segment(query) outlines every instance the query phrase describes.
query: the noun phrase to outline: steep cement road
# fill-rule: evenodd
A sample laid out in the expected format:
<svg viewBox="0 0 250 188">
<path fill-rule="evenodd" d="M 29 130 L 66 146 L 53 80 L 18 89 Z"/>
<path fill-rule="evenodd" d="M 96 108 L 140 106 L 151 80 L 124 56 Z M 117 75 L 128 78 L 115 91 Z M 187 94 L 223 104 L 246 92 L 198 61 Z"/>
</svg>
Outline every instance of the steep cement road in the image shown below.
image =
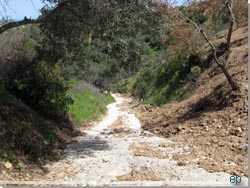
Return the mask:
<svg viewBox="0 0 250 188">
<path fill-rule="evenodd" d="M 61 160 L 55 163 L 46 165 L 48 173 L 44 181 L 30 182 L 16 182 L 17 184 L 42 185 L 63 185 L 74 186 L 79 185 L 84 186 L 121 185 L 119 186 L 136 185 L 150 185 L 154 186 L 165 185 L 187 185 L 191 186 L 218 185 L 232 185 L 229 180 L 231 175 L 226 173 L 210 173 L 203 169 L 197 167 L 197 162 L 198 158 L 187 161 L 176 161 L 173 157 L 174 154 L 186 154 L 190 153 L 189 148 L 183 147 L 181 143 L 175 143 L 167 139 L 155 136 L 146 131 L 142 131 L 140 122 L 133 113 L 130 112 L 129 105 L 131 99 L 122 97 L 118 94 L 112 94 L 116 102 L 107 106 L 108 110 L 107 114 L 101 121 L 96 123 L 91 129 L 84 131 L 83 135 L 78 137 L 76 142 L 67 146 L 65 153 L 65 157 Z M 247 185 L 248 178 L 241 178 L 241 185 Z M 204 159 L 204 156 L 199 157 Z"/>
</svg>

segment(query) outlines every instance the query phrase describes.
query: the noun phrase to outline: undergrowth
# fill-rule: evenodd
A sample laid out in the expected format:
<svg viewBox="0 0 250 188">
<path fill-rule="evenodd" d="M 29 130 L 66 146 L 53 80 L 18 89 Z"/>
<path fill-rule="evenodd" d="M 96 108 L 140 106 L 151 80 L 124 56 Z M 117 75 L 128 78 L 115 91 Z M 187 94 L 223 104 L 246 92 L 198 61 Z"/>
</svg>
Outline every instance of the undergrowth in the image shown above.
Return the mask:
<svg viewBox="0 0 250 188">
<path fill-rule="evenodd" d="M 69 113 L 79 127 L 80 126 L 82 125 L 84 120 L 90 120 L 98 117 L 98 116 L 106 111 L 106 105 L 113 102 L 114 100 L 112 96 L 108 94 L 102 93 L 97 89 L 90 85 L 84 82 L 78 82 L 73 80 L 69 81 L 69 83 L 71 87 L 70 94 L 74 102 L 72 102 L 74 103 L 69 105 Z"/>
<path fill-rule="evenodd" d="M 194 85 L 196 79 L 201 73 L 202 69 L 202 65 L 193 62 L 194 60 L 197 61 L 196 55 L 184 54 L 176 53 L 175 55 L 162 60 L 160 64 L 156 67 L 143 67 L 138 74 L 120 83 L 116 86 L 116 90 L 123 93 L 130 92 L 137 98 L 141 99 L 142 103 L 146 104 L 150 104 L 160 106 L 167 103 L 171 101 L 180 101 L 190 96 L 194 91 L 195 86 Z"/>
<path fill-rule="evenodd" d="M 0 92 L 0 161 L 11 162 L 14 168 L 20 170 L 20 166 L 18 164 L 18 157 L 24 157 L 28 160 L 33 161 L 37 161 L 39 157 L 50 153 L 52 146 L 58 139 L 56 134 L 52 126 L 56 126 L 54 124 L 50 123 L 41 116 L 34 111 L 20 100 L 15 97 L 2 88 Z"/>
</svg>

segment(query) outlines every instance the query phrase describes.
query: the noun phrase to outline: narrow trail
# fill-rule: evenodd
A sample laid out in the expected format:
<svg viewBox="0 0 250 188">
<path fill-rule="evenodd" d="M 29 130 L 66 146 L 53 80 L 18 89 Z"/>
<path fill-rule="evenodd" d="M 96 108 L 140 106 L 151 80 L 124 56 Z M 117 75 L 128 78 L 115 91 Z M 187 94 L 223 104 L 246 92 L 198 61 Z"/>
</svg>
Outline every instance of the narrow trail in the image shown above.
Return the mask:
<svg viewBox="0 0 250 188">
<path fill-rule="evenodd" d="M 79 136 L 76 142 L 67 146 L 65 153 L 65 157 L 61 160 L 55 163 L 47 165 L 48 173 L 44 181 L 36 182 L 30 182 L 30 184 L 37 185 L 61 185 L 76 186 L 74 185 L 89 186 L 118 185 L 145 185 L 149 186 L 172 185 L 188 185 L 192 186 L 211 185 L 232 185 L 229 180 L 231 175 L 226 173 L 210 173 L 203 169 L 197 167 L 196 158 L 186 162 L 175 161 L 173 157 L 176 153 L 181 154 L 190 152 L 188 147 L 182 147 L 182 143 L 175 143 L 167 139 L 155 136 L 146 131 L 142 131 L 140 122 L 130 110 L 128 105 L 131 101 L 131 99 L 123 97 L 117 94 L 112 94 L 116 102 L 107 106 L 109 112 L 104 119 L 94 125 L 91 129 L 84 131 L 83 136 Z M 242 185 L 247 185 L 247 179 L 242 179 Z M 23 182 L 23 184 L 29 184 L 29 182 Z"/>
</svg>

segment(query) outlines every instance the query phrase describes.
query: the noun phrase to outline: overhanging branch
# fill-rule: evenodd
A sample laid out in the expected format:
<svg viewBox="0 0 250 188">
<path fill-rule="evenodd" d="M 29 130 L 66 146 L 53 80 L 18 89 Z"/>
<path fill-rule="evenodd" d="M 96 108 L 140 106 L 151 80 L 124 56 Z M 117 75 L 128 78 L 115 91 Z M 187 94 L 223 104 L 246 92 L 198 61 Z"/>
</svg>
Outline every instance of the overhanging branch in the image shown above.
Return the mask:
<svg viewBox="0 0 250 188">
<path fill-rule="evenodd" d="M 37 19 L 38 20 L 24 18 L 22 21 L 14 22 L 10 22 L 0 27 L 0 34 L 1 34 L 6 31 L 12 28 L 18 27 L 23 25 L 34 24 L 40 23 L 41 20 Z"/>
<path fill-rule="evenodd" d="M 33 24 L 37 24 L 43 22 L 41 21 L 45 21 L 49 18 L 53 16 L 54 16 L 62 11 L 67 5 L 68 1 L 64 1 L 61 3 L 55 8 L 45 16 L 37 19 L 28 19 L 25 17 L 22 21 L 14 22 L 10 22 L 1 26 L 0 27 L 0 35 L 6 31 L 10 29 L 18 27 L 24 25 Z"/>
</svg>

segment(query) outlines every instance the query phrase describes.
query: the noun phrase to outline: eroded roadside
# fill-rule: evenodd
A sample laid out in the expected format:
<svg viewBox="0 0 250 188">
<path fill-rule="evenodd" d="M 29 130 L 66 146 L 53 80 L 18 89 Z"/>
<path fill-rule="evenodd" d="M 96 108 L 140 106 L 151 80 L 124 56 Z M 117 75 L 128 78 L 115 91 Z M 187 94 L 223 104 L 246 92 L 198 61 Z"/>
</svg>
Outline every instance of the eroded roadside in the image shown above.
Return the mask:
<svg viewBox="0 0 250 188">
<path fill-rule="evenodd" d="M 198 168 L 197 161 L 207 157 L 203 153 L 190 147 L 185 147 L 183 143 L 176 142 L 163 138 L 154 135 L 149 132 L 141 130 L 141 126 L 140 122 L 130 109 L 131 99 L 123 97 L 117 94 L 112 94 L 116 101 L 108 106 L 108 114 L 104 119 L 94 124 L 93 128 L 84 131 L 82 136 L 77 137 L 76 141 L 72 144 L 68 145 L 62 160 L 45 166 L 48 172 L 42 181 L 30 182 L 22 182 L 22 184 L 43 185 L 80 185 L 84 186 L 121 185 L 209 185 L 231 185 L 229 180 L 231 175 L 223 172 L 211 173 L 201 168 Z M 242 178 L 242 185 L 247 185 L 247 178 Z M 193 158 L 194 151 L 197 155 Z"/>
</svg>

